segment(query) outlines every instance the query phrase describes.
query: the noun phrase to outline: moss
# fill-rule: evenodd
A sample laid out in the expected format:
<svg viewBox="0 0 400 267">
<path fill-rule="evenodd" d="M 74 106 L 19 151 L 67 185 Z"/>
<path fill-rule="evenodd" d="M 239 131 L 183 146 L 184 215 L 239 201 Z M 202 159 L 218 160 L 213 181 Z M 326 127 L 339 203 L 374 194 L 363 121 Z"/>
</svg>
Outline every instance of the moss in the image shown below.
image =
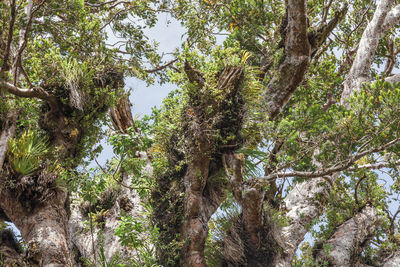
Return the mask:
<svg viewBox="0 0 400 267">
<path fill-rule="evenodd" d="M 183 246 L 183 243 L 178 233 L 177 229 L 181 229 L 184 215 L 183 207 L 184 195 L 184 188 L 183 183 L 181 180 L 186 170 L 186 165 L 178 171 L 173 171 L 169 174 L 161 175 L 156 179 L 157 185 L 152 194 L 152 202 L 153 208 L 152 221 L 159 229 L 159 236 L 157 244 L 157 252 L 159 256 L 159 263 L 163 266 L 177 266 L 179 262 L 179 258 L 180 252 Z"/>
<path fill-rule="evenodd" d="M 187 240 L 178 234 L 182 228 L 184 217 L 184 210 L 185 188 L 183 182 L 186 170 L 196 155 L 209 156 L 209 164 L 208 177 L 198 174 L 198 179 L 205 179 L 198 184 L 205 185 L 201 193 L 206 197 L 217 200 L 225 197 L 228 182 L 223 173 L 222 166 L 222 154 L 235 151 L 243 146 L 244 140 L 242 132 L 247 114 L 247 104 L 258 96 L 259 85 L 252 73 L 247 73 L 252 77 L 247 77 L 243 63 L 238 55 L 226 57 L 227 54 L 231 55 L 233 51 L 217 51 L 215 57 L 220 58 L 215 62 L 205 63 L 208 67 L 201 70 L 194 69 L 187 61 L 184 65 L 185 80 L 179 81 L 183 86 L 183 90 L 173 93 L 164 101 L 164 105 L 155 120 L 155 143 L 153 155 L 155 159 L 153 163 L 155 176 L 155 187 L 152 193 L 151 203 L 153 207 L 152 221 L 159 229 L 159 239 L 156 245 L 160 263 L 164 266 L 179 266 L 181 252 Z M 243 86 L 253 87 L 255 84 L 257 88 L 244 88 Z"/>
<path fill-rule="evenodd" d="M 82 93 L 76 94 L 74 99 L 71 95 L 71 90 L 67 81 L 61 80 L 56 83 L 41 85 L 45 90 L 55 95 L 58 103 L 58 110 L 51 110 L 47 103 L 41 105 L 42 115 L 38 125 L 47 133 L 49 140 L 58 150 L 58 154 L 65 158 L 71 159 L 68 163 L 68 165 L 76 166 L 88 153 L 96 142 L 101 131 L 102 124 L 109 108 L 114 105 L 123 88 L 123 71 L 111 66 L 105 66 L 104 68 L 85 78 L 86 80 L 81 82 L 76 90 Z M 82 99 L 76 99 L 79 95 Z M 80 103 L 78 108 L 76 102 Z"/>
</svg>

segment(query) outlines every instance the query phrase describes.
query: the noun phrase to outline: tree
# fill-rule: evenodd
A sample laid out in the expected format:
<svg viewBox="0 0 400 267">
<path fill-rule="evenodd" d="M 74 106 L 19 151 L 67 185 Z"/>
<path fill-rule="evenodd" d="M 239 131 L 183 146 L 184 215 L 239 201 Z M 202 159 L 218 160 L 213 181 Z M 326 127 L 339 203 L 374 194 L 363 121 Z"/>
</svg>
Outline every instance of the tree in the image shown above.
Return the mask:
<svg viewBox="0 0 400 267">
<path fill-rule="evenodd" d="M 151 56 L 153 48 L 143 40 L 140 28 L 134 25 L 128 25 L 123 21 L 128 15 L 140 17 L 148 20 L 148 24 L 154 23 L 152 15 L 144 12 L 150 3 L 140 3 L 133 8 L 120 3 L 96 3 L 80 1 L 14 1 L 1 2 L 2 30 L 0 48 L 1 53 L 0 86 L 2 94 L 1 103 L 1 156 L 2 184 L 0 205 L 4 220 L 14 223 L 19 229 L 26 244 L 26 260 L 28 265 L 53 266 L 74 266 L 78 263 L 74 258 L 74 252 L 79 260 L 79 251 L 73 251 L 70 233 L 70 228 L 75 229 L 68 225 L 70 209 L 69 197 L 75 191 L 85 189 L 83 182 L 77 186 L 73 183 L 78 178 L 75 170 L 85 157 L 91 157 L 97 153 L 93 146 L 102 134 L 101 128 L 108 110 L 122 92 L 124 74 L 132 71 L 125 68 L 120 51 L 107 46 L 105 27 L 118 27 L 118 33 L 126 37 L 136 35 L 129 40 L 128 52 L 130 44 L 136 48 L 129 62 L 135 60 L 138 65 L 142 57 Z M 89 217 L 92 211 L 89 207 Z"/>
<path fill-rule="evenodd" d="M 398 193 L 400 76 L 393 73 L 397 70 L 399 6 L 394 0 L 368 1 L 246 1 L 71 1 L 66 3 L 12 0 L 1 4 L 2 18 L 0 87 L 2 92 L 1 109 L 0 165 L 2 172 L 0 203 L 2 220 L 15 223 L 27 245 L 23 249 L 5 229 L 0 249 L 7 261 L 48 266 L 64 266 L 114 264 L 133 266 L 159 265 L 167 266 L 397 266 L 400 260 L 398 229 Z M 152 115 L 139 120 L 132 116 L 127 93 L 122 90 L 124 77 L 136 76 L 150 83 L 155 81 L 175 83 L 178 87 Z M 142 28 L 154 26 L 158 12 L 167 12 L 187 28 L 187 39 L 174 54 L 175 59 L 165 63 L 147 41 Z M 96 157 L 94 145 L 103 134 L 101 126 L 109 109 L 113 130 L 110 141 L 117 156 L 106 165 L 90 171 L 82 171 L 81 164 Z M 123 38 L 121 48 L 111 47 L 106 35 L 112 32 Z M 224 35 L 224 45 L 217 47 L 215 38 Z M 311 233 L 314 244 L 307 242 L 306 233 Z M 133 18 L 145 20 L 145 24 L 135 24 Z"/>
</svg>

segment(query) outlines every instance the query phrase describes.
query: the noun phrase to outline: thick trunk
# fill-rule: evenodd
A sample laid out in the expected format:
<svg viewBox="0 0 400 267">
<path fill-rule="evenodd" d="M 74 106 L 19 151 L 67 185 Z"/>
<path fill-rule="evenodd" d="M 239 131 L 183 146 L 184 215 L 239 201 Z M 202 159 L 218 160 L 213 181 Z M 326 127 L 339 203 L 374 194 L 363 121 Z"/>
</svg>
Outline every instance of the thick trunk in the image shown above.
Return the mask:
<svg viewBox="0 0 400 267">
<path fill-rule="evenodd" d="M 355 262 L 354 261 L 360 253 L 359 249 L 361 244 L 376 231 L 380 221 L 377 211 L 374 207 L 368 205 L 362 209 L 359 213 L 339 226 L 337 228 L 331 238 L 324 243 L 326 250 L 322 249 L 316 253 L 316 258 L 319 263 L 328 262 L 330 266 L 346 267 L 347 266 L 354 266 Z"/>
<path fill-rule="evenodd" d="M 19 229 L 24 239 L 27 243 L 27 259 L 33 266 L 37 265 L 44 266 L 73 266 L 73 259 L 71 249 L 69 242 L 68 219 L 66 208 L 67 192 L 56 186 L 55 179 L 55 175 L 44 171 L 34 177 L 29 176 L 23 177 L 8 177 L 9 172 L 5 171 L 4 165 L 6 158 L 6 154 L 8 147 L 8 140 L 15 135 L 16 119 L 17 115 L 14 111 L 2 132 L 0 140 L 0 165 L 3 176 L 1 178 L 2 188 L 0 196 L 0 207 L 4 213 Z"/>
<path fill-rule="evenodd" d="M 27 243 L 27 260 L 34 266 L 47 266 L 51 267 L 66 266 L 74 266 L 73 259 L 69 242 L 68 219 L 65 205 L 67 194 L 66 192 L 58 188 L 53 191 L 52 199 L 41 203 L 37 203 L 32 209 L 28 208 L 21 202 L 19 197 L 10 189 L 3 188 L 0 197 L 0 205 L 7 216 L 17 226 L 21 233 L 23 238 Z"/>
<path fill-rule="evenodd" d="M 243 217 L 242 217 L 244 228 L 244 233 L 247 238 L 247 245 L 245 251 L 245 255 L 249 267 L 258 267 L 265 266 L 268 255 L 265 255 L 265 244 L 263 244 L 264 222 L 263 203 L 265 192 L 262 185 L 260 184 L 245 189 L 243 196 L 243 203 L 242 207 L 243 211 Z"/>
<path fill-rule="evenodd" d="M 206 266 L 204 254 L 205 243 L 208 233 L 208 222 L 209 218 L 207 218 L 205 206 L 203 202 L 203 193 L 208 175 L 210 160 L 207 154 L 208 150 L 208 146 L 206 146 L 204 151 L 199 151 L 199 153 L 194 156 L 193 162 L 189 165 L 184 179 L 185 191 L 184 209 L 186 215 L 183 221 L 182 232 L 186 240 L 183 248 L 181 262 L 182 266 L 188 266 L 199 267 Z"/>
<path fill-rule="evenodd" d="M 381 0 L 379 3 L 372 19 L 368 24 L 362 35 L 357 51 L 356 55 L 349 73 L 344 83 L 344 87 L 341 98 L 341 104 L 347 105 L 347 101 L 354 92 L 360 92 L 363 82 L 369 82 L 370 68 L 374 58 L 381 36 L 385 29 L 383 26 L 385 21 L 388 25 L 394 23 L 395 20 L 390 18 L 386 21 L 386 17 L 394 1 L 392 0 Z"/>
<path fill-rule="evenodd" d="M 243 183 L 244 158 L 242 154 L 224 154 L 223 161 L 226 173 L 229 178 L 232 191 L 235 198 L 242 208 L 242 214 L 230 229 L 228 235 L 223 242 L 223 254 L 226 265 L 231 266 L 246 264 L 251 267 L 271 266 L 276 244 L 275 240 L 269 239 L 268 234 L 273 231 L 274 223 L 264 214 L 265 186 L 262 182 L 256 179 L 249 180 Z"/>
<path fill-rule="evenodd" d="M 294 256 L 299 244 L 303 241 L 305 235 L 310 230 L 311 224 L 314 219 L 319 217 L 323 209 L 324 202 L 331 188 L 329 183 L 324 178 L 318 178 L 298 183 L 290 192 L 284 200 L 284 208 L 287 212 L 286 215 L 290 224 L 284 227 L 279 231 L 274 234 L 277 234 L 276 240 L 281 240 L 280 245 L 282 248 L 282 253 L 278 255 L 275 261 L 275 266 L 283 267 L 287 267 L 291 266 Z"/>
<path fill-rule="evenodd" d="M 303 80 L 309 66 L 311 51 L 311 47 L 308 38 L 307 30 L 306 1 L 288 0 L 287 3 L 286 24 L 283 25 L 282 34 L 284 45 L 284 57 L 283 62 L 279 65 L 277 74 L 271 80 L 267 85 L 267 88 L 265 96 L 267 111 L 271 120 L 275 119 L 289 100 L 299 85 Z"/>
<path fill-rule="evenodd" d="M 326 179 L 320 178 L 309 180 L 296 185 L 286 198 L 284 204 L 289 221 L 289 225 L 283 228 L 279 235 L 282 237 L 276 240 L 285 240 L 285 242 L 279 245 L 283 248 L 283 252 L 276 260 L 275 266 L 291 266 L 292 261 L 298 246 L 303 239 L 305 235 L 309 230 L 312 220 L 319 217 L 323 208 L 323 200 L 329 192 L 331 187 L 327 179 L 334 181 L 337 174 L 332 177 Z M 378 44 L 382 31 L 381 25 L 385 20 L 386 15 L 393 1 L 381 1 L 374 15 L 374 17 L 365 30 L 358 49 L 356 58 L 353 64 L 348 77 L 344 83 L 344 90 L 341 99 L 341 104 L 346 104 L 346 102 L 353 92 L 361 89 L 361 83 L 368 80 L 370 66 Z"/>
<path fill-rule="evenodd" d="M 154 191 L 152 199 L 155 206 L 153 217 L 154 222 L 160 227 L 160 235 L 158 249 L 160 264 L 167 266 L 207 266 L 204 253 L 205 243 L 208 233 L 208 222 L 213 214 L 224 200 L 227 185 L 222 178 L 223 174 L 221 154 L 238 149 L 241 144 L 240 133 L 243 123 L 244 103 L 239 91 L 240 82 L 243 71 L 241 67 L 226 66 L 218 76 L 218 89 L 221 93 L 218 101 L 209 100 L 205 79 L 199 71 L 193 68 L 186 62 L 184 68 L 186 74 L 190 82 L 199 88 L 189 94 L 187 114 L 182 114 L 183 122 L 182 131 L 171 137 L 171 147 L 167 148 L 168 152 L 169 166 L 168 171 L 157 176 L 157 187 Z M 229 136 L 235 136 L 228 144 L 220 142 Z M 210 134 L 218 131 L 219 136 Z M 211 114 L 207 107 L 213 107 Z M 176 147 L 183 144 L 185 148 Z M 179 228 L 179 235 L 175 232 Z"/>
<path fill-rule="evenodd" d="M 115 230 L 119 224 L 121 214 L 135 218 L 142 216 L 144 211 L 139 197 L 135 190 L 130 189 L 132 177 L 124 174 L 121 182 L 124 186 L 118 191 L 113 205 L 107 212 L 102 221 L 103 227 L 96 227 L 93 221 L 94 226 L 92 230 L 88 230 L 85 221 L 90 221 L 86 213 L 85 215 L 80 207 L 79 199 L 72 199 L 71 210 L 71 214 L 69 222 L 69 227 L 71 234 L 71 240 L 75 248 L 78 250 L 81 257 L 97 264 L 99 264 L 98 260 L 100 249 L 104 249 L 104 254 L 106 262 L 110 262 L 114 256 L 117 256 L 121 259 L 129 258 L 135 256 L 136 252 L 133 250 L 121 245 L 118 238 L 114 233 Z"/>
<path fill-rule="evenodd" d="M 35 183 L 28 177 L 23 177 L 13 188 L 9 186 L 9 182 L 5 176 L 1 178 L 2 188 L 0 196 L 0 206 L 5 215 L 18 227 L 22 235 L 28 246 L 27 251 L 27 259 L 32 265 L 49 266 L 73 266 L 73 262 L 72 255 L 69 243 L 69 234 L 67 224 L 68 219 L 65 207 L 67 193 L 59 188 L 55 186 L 55 181 L 53 176 L 42 173 Z M 2 132 L 0 140 L 0 166 L 3 170 L 3 165 L 5 161 L 5 157 L 8 147 L 8 140 L 15 135 L 16 113 L 14 112 Z M 53 188 L 46 188 L 48 184 L 53 184 Z M 44 191 L 37 191 L 38 188 Z"/>
</svg>

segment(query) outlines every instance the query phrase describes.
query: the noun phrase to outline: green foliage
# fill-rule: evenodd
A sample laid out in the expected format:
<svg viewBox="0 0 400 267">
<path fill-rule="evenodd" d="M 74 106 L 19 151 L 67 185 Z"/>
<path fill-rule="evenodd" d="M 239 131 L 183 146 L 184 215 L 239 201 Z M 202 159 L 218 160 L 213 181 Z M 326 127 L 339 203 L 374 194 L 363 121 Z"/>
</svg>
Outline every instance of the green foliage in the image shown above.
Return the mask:
<svg viewBox="0 0 400 267">
<path fill-rule="evenodd" d="M 49 151 L 49 144 L 48 140 L 44 137 L 38 135 L 37 132 L 30 130 L 26 130 L 20 137 L 16 138 L 10 139 L 9 144 L 9 148 L 8 152 L 9 160 L 14 171 L 25 176 L 29 176 L 35 173 L 39 168 Z"/>
<path fill-rule="evenodd" d="M 102 231 L 99 231 L 98 236 L 98 240 L 99 246 L 98 251 L 95 251 L 96 254 L 97 252 L 96 261 L 85 258 L 83 258 L 79 259 L 83 262 L 85 267 L 100 267 L 98 266 L 105 267 L 128 267 L 126 263 L 126 259 L 122 259 L 117 252 L 115 255 L 114 255 L 109 259 L 108 260 L 105 254 L 104 245 L 105 237 Z"/>
<path fill-rule="evenodd" d="M 276 67 L 284 58 L 283 42 L 285 37 L 285 1 L 259 0 L 141 1 L 120 2 L 69 0 L 65 1 L 45 1 L 35 15 L 21 63 L 18 85 L 22 88 L 39 86 L 56 97 L 60 107 L 55 117 L 62 115 L 66 120 L 55 121 L 45 100 L 16 98 L 6 93 L 0 100 L 0 128 L 4 123 L 8 110 L 18 110 L 17 137 L 11 140 L 7 158 L 13 171 L 21 175 L 35 175 L 42 167 L 52 172 L 59 164 L 64 168 L 61 176 L 68 188 L 90 204 L 89 215 L 92 221 L 102 217 L 113 203 L 122 171 L 133 175 L 132 184 L 144 200 L 154 197 L 150 205 L 164 207 L 158 214 L 172 215 L 158 225 L 156 216 L 152 217 L 155 228 L 149 222 L 123 216 L 117 233 L 123 244 L 139 251 L 140 258 L 132 266 L 153 266 L 155 262 L 152 243 L 169 252 L 169 264 L 174 265 L 184 241 L 176 232 L 184 216 L 182 205 L 184 196 L 182 177 L 191 158 L 191 151 L 198 146 L 191 127 L 197 107 L 201 109 L 202 128 L 198 131 L 212 141 L 214 150 L 209 155 L 213 164 L 218 165 L 223 146 L 237 145 L 231 151 L 245 153 L 245 181 L 261 176 L 265 168 L 275 171 L 313 171 L 346 163 L 351 157 L 368 149 L 372 152 L 352 164 L 355 170 L 341 173 L 328 196 L 324 201 L 324 216 L 310 224 L 316 225 L 313 238 L 323 241 L 329 238 L 337 226 L 353 216 L 365 205 L 371 204 L 386 217 L 390 201 L 398 201 L 395 196 L 400 190 L 399 170 L 396 164 L 400 157 L 400 145 L 395 145 L 380 152 L 373 152 L 383 145 L 398 138 L 400 114 L 400 84 L 390 85 L 378 77 L 349 100 L 350 110 L 335 103 L 326 108 L 325 104 L 332 100 L 339 101 L 344 78 L 353 56 L 349 51 L 356 47 L 367 21 L 371 20 L 376 4 L 366 0 L 346 1 L 307 0 L 307 12 L 309 37 L 330 20 L 346 3 L 350 5 L 348 14 L 340 23 L 329 40 L 311 60 L 308 74 L 276 121 L 267 120 L 261 99 L 268 90 L 263 86 L 279 73 Z M 154 109 L 152 116 L 135 121 L 135 126 L 125 134 L 113 134 L 109 140 L 119 158 L 109 161 L 103 169 L 90 169 L 77 173 L 75 167 L 96 157 L 101 149 L 97 144 L 105 134 L 107 109 L 113 106 L 120 95 L 125 76 L 134 76 L 152 84 L 158 76 L 160 82 L 170 81 L 180 88 L 168 95 L 160 109 Z M 157 44 L 146 37 L 145 30 L 155 26 L 158 12 L 167 12 L 182 22 L 187 32 L 181 48 L 172 54 L 179 59 L 168 72 L 162 71 L 154 75 L 144 69 L 161 66 L 163 59 Z M 207 260 L 210 266 L 221 265 L 220 251 L 212 252 L 232 225 L 232 219 L 238 217 L 237 204 L 229 197 L 221 206 L 221 218 L 212 218 L 207 245 Z M 397 249 L 399 244 L 398 223 L 384 219 L 374 242 L 381 248 L 365 245 L 363 257 L 371 262 L 376 261 L 378 254 Z M 382 65 L 399 41 L 397 25 L 380 40 L 371 74 L 382 75 Z M 218 78 L 225 67 L 242 67 L 243 73 L 237 99 L 227 99 L 228 92 L 218 87 Z M 391 164 L 388 172 L 395 182 L 390 186 L 383 186 L 378 175 L 370 171 L 357 170 L 358 166 L 377 163 L 384 159 Z M 20 34 L 27 24 L 24 9 L 28 3 L 22 1 L 16 15 L 12 47 L 19 47 Z M 282 227 L 287 223 L 283 213 L 275 209 L 283 203 L 275 203 L 276 207 L 264 206 L 273 224 Z M 295 266 L 315 266 L 310 244 L 303 244 L 303 255 L 295 260 Z M 189 81 L 183 68 L 186 61 L 204 77 L 204 86 Z M 11 14 L 7 2 L 0 2 L 0 29 L 8 30 Z M 147 151 L 155 172 L 152 177 L 145 172 L 146 161 L 136 156 L 139 151 Z M 104 252 L 98 251 L 102 266 L 124 266 L 120 261 L 106 262 Z M 292 187 L 285 180 L 275 201 L 279 202 Z M 209 182 L 215 189 L 226 183 L 225 177 L 217 176 Z M 225 35 L 224 46 L 216 46 L 219 34 Z M 11 71 L 0 78 L 10 82 L 14 79 Z M 55 144 L 56 136 L 63 136 L 65 142 Z M 276 143 L 281 144 L 276 155 L 271 156 Z M 158 231 L 169 227 L 167 237 Z M 295 184 L 305 179 L 288 179 Z M 44 163 L 47 158 L 54 164 Z"/>
<path fill-rule="evenodd" d="M 147 211 L 146 213 L 142 213 L 140 217 L 136 218 L 132 218 L 131 216 L 121 217 L 121 219 L 118 226 L 115 230 L 115 235 L 118 237 L 121 244 L 135 250 L 136 254 L 134 258 L 130 259 L 131 263 L 129 266 L 136 267 L 142 266 L 151 267 L 159 266 L 157 263 L 155 249 L 153 246 L 159 236 L 159 230 L 157 226 L 151 226 L 150 222 L 148 218 L 149 213 Z"/>
<path fill-rule="evenodd" d="M 239 207 L 234 201 L 233 197 L 230 195 L 221 205 L 219 210 L 211 219 L 208 224 L 209 230 L 209 234 L 207 237 L 205 247 L 205 255 L 206 261 L 208 266 L 220 266 L 223 262 L 222 247 L 222 243 L 224 239 L 229 231 L 235 231 L 235 223 L 237 223 L 240 213 Z"/>
<path fill-rule="evenodd" d="M 316 262 L 313 256 L 313 249 L 312 245 L 308 242 L 306 242 L 306 241 L 301 244 L 299 248 L 302 253 L 300 258 L 296 255 L 293 262 L 293 266 L 296 267 L 325 267 L 329 266 L 327 262 L 320 263 Z"/>
</svg>

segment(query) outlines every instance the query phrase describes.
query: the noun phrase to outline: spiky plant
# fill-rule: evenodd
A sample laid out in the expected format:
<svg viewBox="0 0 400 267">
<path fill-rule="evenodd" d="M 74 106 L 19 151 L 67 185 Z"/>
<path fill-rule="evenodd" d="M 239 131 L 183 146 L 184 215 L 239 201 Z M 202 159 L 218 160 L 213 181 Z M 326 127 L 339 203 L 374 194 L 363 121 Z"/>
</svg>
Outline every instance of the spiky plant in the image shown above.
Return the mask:
<svg viewBox="0 0 400 267">
<path fill-rule="evenodd" d="M 72 105 L 79 110 L 83 110 L 85 103 L 85 92 L 82 90 L 92 78 L 92 71 L 90 71 L 89 66 L 86 62 L 79 62 L 74 59 L 70 59 L 72 60 L 67 60 L 62 62 L 62 70 L 61 74 L 65 81 L 68 88 L 70 92 L 70 100 Z"/>
<path fill-rule="evenodd" d="M 21 174 L 25 176 L 29 176 L 33 174 L 39 167 L 42 161 L 44 156 L 49 152 L 49 147 L 47 139 L 40 136 L 35 132 L 31 130 L 26 130 L 20 137 L 11 139 L 9 142 L 9 148 L 8 152 L 9 160 L 14 171 Z"/>
</svg>

